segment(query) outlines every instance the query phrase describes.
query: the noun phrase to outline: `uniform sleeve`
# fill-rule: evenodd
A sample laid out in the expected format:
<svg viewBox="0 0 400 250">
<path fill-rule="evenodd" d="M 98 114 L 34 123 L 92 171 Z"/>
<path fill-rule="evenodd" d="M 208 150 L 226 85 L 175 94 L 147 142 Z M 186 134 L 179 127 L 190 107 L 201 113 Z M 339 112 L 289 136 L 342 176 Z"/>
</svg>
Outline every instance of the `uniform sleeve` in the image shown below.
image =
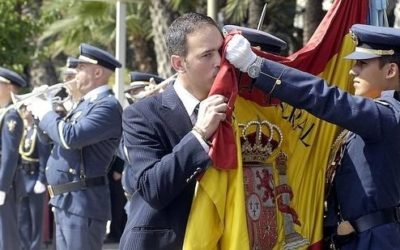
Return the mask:
<svg viewBox="0 0 400 250">
<path fill-rule="evenodd" d="M 39 125 L 48 135 L 54 142 L 67 149 L 75 149 L 94 144 L 101 141 L 112 138 L 120 138 L 121 134 L 121 116 L 122 110 L 117 102 L 104 101 L 94 104 L 89 113 L 76 122 L 68 122 L 64 120 L 54 112 L 49 112 L 44 116 Z"/>
<path fill-rule="evenodd" d="M 22 120 L 16 111 L 12 110 L 7 113 L 3 119 L 1 129 L 2 142 L 1 147 L 1 155 L 0 178 L 0 190 L 7 193 L 10 189 L 17 167 L 19 159 L 19 155 L 18 150 L 20 141 L 22 136 L 23 128 L 23 124 Z"/>
<path fill-rule="evenodd" d="M 297 108 L 303 109 L 317 117 L 326 121 L 336 124 L 353 132 L 368 140 L 378 140 L 382 138 L 396 127 L 399 122 L 398 112 L 391 105 L 384 105 L 371 99 L 352 95 L 335 87 L 329 87 L 325 80 L 315 76 L 286 66 L 266 59 L 263 63 L 260 75 L 256 80 L 255 86 L 266 93 L 270 93 L 281 100 Z"/>
<path fill-rule="evenodd" d="M 37 140 L 37 145 L 39 161 L 39 171 L 38 180 L 42 182 L 42 183 L 46 183 L 45 171 L 47 163 L 48 157 L 49 159 L 51 149 L 51 145 L 49 144 L 44 143 L 39 140 Z"/>
</svg>

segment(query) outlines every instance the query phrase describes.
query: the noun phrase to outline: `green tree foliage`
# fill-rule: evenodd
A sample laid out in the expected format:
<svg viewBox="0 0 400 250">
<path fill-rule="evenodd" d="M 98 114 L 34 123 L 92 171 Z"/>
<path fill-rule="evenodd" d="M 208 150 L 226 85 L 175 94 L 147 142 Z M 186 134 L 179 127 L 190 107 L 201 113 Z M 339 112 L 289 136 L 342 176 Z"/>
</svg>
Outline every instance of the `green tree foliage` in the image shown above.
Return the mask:
<svg viewBox="0 0 400 250">
<path fill-rule="evenodd" d="M 25 66 L 29 64 L 32 56 L 35 52 L 35 44 L 31 41 L 41 29 L 42 23 L 34 18 L 28 10 L 28 6 L 33 4 L 34 0 L 0 0 L 0 7 L 0 64 L 1 66 L 11 68 L 17 71 L 21 72 Z"/>
</svg>

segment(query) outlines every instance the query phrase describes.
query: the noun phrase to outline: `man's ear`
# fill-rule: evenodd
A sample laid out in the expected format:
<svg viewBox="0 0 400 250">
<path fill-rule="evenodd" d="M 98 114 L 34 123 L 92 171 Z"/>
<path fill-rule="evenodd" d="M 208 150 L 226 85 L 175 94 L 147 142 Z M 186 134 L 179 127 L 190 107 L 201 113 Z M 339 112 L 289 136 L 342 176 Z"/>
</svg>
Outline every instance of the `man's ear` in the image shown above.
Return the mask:
<svg viewBox="0 0 400 250">
<path fill-rule="evenodd" d="M 397 79 L 399 75 L 399 68 L 397 64 L 395 63 L 390 63 L 389 62 L 388 67 L 386 71 L 386 79 L 392 78 L 396 77 Z"/>
<path fill-rule="evenodd" d="M 184 58 L 180 56 L 176 55 L 172 55 L 170 60 L 171 62 L 171 64 L 175 71 L 179 73 L 183 73 L 187 70 L 185 70 L 185 65 Z"/>
<path fill-rule="evenodd" d="M 94 72 L 95 79 L 96 78 L 98 78 L 102 76 L 104 72 L 103 72 L 104 70 L 100 67 L 95 67 Z"/>
</svg>

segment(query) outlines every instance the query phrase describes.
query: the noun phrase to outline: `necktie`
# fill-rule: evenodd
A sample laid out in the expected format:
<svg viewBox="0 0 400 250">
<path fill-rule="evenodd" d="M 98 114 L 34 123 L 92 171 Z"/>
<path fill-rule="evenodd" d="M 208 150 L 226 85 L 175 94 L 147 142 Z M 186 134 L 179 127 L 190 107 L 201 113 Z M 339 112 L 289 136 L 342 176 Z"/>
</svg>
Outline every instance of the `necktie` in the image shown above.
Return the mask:
<svg viewBox="0 0 400 250">
<path fill-rule="evenodd" d="M 199 109 L 200 101 L 195 107 L 190 118 L 192 122 L 192 126 L 193 125 L 196 123 Z"/>
</svg>

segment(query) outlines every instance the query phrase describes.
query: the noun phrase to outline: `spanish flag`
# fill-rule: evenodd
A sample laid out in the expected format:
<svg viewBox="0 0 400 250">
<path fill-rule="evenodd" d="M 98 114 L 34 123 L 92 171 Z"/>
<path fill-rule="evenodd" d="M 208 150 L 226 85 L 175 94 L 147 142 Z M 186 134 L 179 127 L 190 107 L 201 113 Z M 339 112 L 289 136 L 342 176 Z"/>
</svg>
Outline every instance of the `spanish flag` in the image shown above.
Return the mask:
<svg viewBox="0 0 400 250">
<path fill-rule="evenodd" d="M 305 111 L 297 109 L 285 103 L 274 102 L 278 105 L 265 105 L 265 94 L 260 100 L 260 94 L 256 90 L 248 88 L 239 83 L 239 95 L 236 99 L 232 125 L 236 140 L 236 152 L 237 168 L 229 170 L 222 170 L 217 167 L 209 168 L 199 181 L 188 221 L 183 249 L 187 250 L 208 249 L 263 249 L 321 249 L 325 171 L 330 148 L 339 128 L 316 118 Z M 365 0 L 336 0 L 333 4 L 310 40 L 302 49 L 287 57 L 283 57 L 260 52 L 259 55 L 319 76 L 347 91 L 352 91 L 349 73 L 352 62 L 341 59 L 355 48 L 348 32 L 351 26 L 356 23 L 366 23 L 369 9 L 369 2 Z M 271 153 L 260 168 L 253 172 L 248 172 L 242 149 L 244 138 L 254 136 L 260 128 L 251 124 L 263 124 L 267 124 L 265 130 L 275 141 L 274 147 L 275 153 Z M 259 215 L 260 203 L 264 204 L 265 215 Z M 253 189 L 249 188 L 249 183 L 255 184 Z M 254 191 L 262 188 L 262 192 Z"/>
</svg>

